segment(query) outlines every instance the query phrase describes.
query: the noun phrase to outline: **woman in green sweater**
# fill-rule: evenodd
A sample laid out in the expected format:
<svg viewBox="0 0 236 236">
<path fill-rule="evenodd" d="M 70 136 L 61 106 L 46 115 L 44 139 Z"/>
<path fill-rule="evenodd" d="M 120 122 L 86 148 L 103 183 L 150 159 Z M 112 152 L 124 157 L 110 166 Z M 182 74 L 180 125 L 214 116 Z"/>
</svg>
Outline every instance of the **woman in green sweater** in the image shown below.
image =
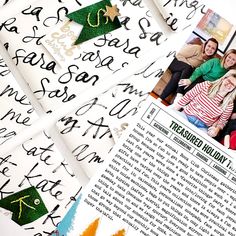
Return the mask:
<svg viewBox="0 0 236 236">
<path fill-rule="evenodd" d="M 183 79 L 179 81 L 179 87 L 183 86 L 185 87 L 184 92 L 184 94 L 194 87 L 196 84 L 201 82 L 208 81 L 214 81 L 226 74 L 230 69 L 235 68 L 236 64 L 236 50 L 234 49 L 229 49 L 221 59 L 217 58 L 214 58 L 207 61 L 200 66 L 196 68 L 190 77 L 190 78 Z M 179 100 L 179 98 L 183 96 L 183 94 L 177 94 L 177 99 L 175 100 Z"/>
</svg>

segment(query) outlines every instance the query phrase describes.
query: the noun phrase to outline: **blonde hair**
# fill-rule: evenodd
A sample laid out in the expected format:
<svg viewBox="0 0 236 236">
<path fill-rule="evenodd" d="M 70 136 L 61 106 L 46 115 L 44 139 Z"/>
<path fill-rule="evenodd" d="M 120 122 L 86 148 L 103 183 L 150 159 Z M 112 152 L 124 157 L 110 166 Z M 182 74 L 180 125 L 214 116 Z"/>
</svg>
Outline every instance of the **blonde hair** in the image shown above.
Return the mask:
<svg viewBox="0 0 236 236">
<path fill-rule="evenodd" d="M 211 83 L 210 87 L 208 91 L 208 94 L 209 98 L 214 98 L 219 90 L 221 86 L 224 79 L 228 77 L 233 76 L 236 80 L 236 70 L 234 69 L 233 69 L 229 71 L 223 76 L 219 79 Z M 236 97 L 236 86 L 234 89 L 225 96 L 221 104 L 221 108 L 224 110 L 225 110 L 227 106 L 231 103 L 233 103 Z"/>
<path fill-rule="evenodd" d="M 230 53 L 231 55 L 231 53 L 236 55 L 236 49 L 231 49 L 227 51 L 224 55 L 221 60 L 221 66 L 224 67 L 224 65 L 226 58 Z M 230 69 L 235 68 L 236 66 L 236 65 L 234 65 L 229 68 Z"/>
</svg>

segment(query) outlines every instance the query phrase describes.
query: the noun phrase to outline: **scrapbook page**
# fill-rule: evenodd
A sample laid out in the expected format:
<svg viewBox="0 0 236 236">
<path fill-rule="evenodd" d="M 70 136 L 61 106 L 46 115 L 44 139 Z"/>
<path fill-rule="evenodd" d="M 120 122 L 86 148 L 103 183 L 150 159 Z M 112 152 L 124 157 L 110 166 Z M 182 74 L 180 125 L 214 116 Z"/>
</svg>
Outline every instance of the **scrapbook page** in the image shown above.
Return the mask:
<svg viewBox="0 0 236 236">
<path fill-rule="evenodd" d="M 109 159 L 93 177 L 85 189 L 55 231 L 53 235 L 138 235 L 232 235 L 236 233 L 234 214 L 236 193 L 235 189 L 236 171 L 233 164 L 235 162 L 234 133 L 227 133 L 230 139 L 218 140 L 219 135 L 224 134 L 224 128 L 231 124 L 231 120 L 235 120 L 234 111 L 236 92 L 235 48 L 234 38 L 235 26 L 212 10 L 208 10 L 172 61 L 167 70 L 162 76 L 153 90 L 153 96 L 149 96 L 144 102 L 136 120 L 132 120 L 109 154 Z M 170 80 L 177 86 L 169 98 L 162 96 Z M 183 70 L 189 68 L 182 79 L 181 74 L 175 78 L 174 63 L 182 64 Z M 182 96 L 178 95 L 178 86 L 184 86 Z M 207 78 L 204 69 L 213 74 Z M 181 79 L 185 82 L 191 80 L 191 84 L 181 84 Z M 193 52 L 193 56 L 188 55 Z M 203 81 L 199 80 L 200 76 Z"/>
<path fill-rule="evenodd" d="M 5 217 L 1 219 L 0 224 L 2 236 L 14 235 L 17 231 L 18 235 L 19 236 L 29 236 L 31 235 L 27 233 L 27 232 L 14 222 L 9 219 Z"/>
<path fill-rule="evenodd" d="M 45 124 L 35 122 L 37 117 L 26 97 L 17 86 L 13 77 L 2 88 L 0 103 L 7 101 L 8 105 L 1 110 L 2 150 L 12 145 L 12 150 L 1 152 L 2 164 L 1 179 L 1 198 L 0 203 L 5 215 L 11 215 L 22 227 L 32 235 L 142 235 L 173 234 L 180 235 L 184 233 L 204 235 L 211 233 L 233 235 L 235 231 L 233 216 L 235 171 L 232 167 L 233 147 L 225 145 L 219 135 L 218 140 L 203 133 L 175 113 L 168 105 L 173 104 L 175 93 L 160 102 L 150 98 L 146 100 L 153 87 L 152 95 L 159 98 L 167 82 L 165 70 L 176 54 L 176 50 L 180 44 L 174 40 L 168 44 L 161 26 L 156 23 L 144 1 L 94 1 L 90 2 L 74 0 L 62 1 L 55 1 L 36 0 L 21 6 L 16 15 L 8 14 L 8 18 L 1 19 L 0 28 L 0 41 L 6 48 L 13 62 L 40 103 L 47 114 L 41 117 Z M 173 1 L 155 1 L 168 27 L 173 31 L 179 31 L 191 25 L 194 20 L 206 13 L 204 20 L 200 23 L 185 43 L 202 47 L 210 37 L 215 38 L 218 43 L 216 52 L 211 56 L 220 60 L 227 51 L 234 48 L 234 25 L 196 1 L 194 5 L 185 0 L 177 6 Z M 16 148 L 12 142 L 16 133 L 26 131 L 33 134 L 56 123 L 62 138 L 72 154 L 74 163 L 64 156 L 57 144 L 44 131 L 32 138 L 32 135 L 19 136 L 18 140 L 27 136 L 28 140 Z M 72 164 L 80 165 L 89 177 L 100 171 L 80 197 L 82 186 L 71 170 Z M 24 220 L 24 210 L 32 210 L 37 212 L 32 218 Z M 0 69 L 4 76 L 9 73 L 4 61 L 0 61 Z M 227 129 L 226 143 L 230 145 L 232 130 Z M 137 124 L 135 119 L 140 109 L 143 115 Z M 220 130 L 227 123 L 225 118 L 220 124 Z M 32 193 L 36 195 L 38 199 L 27 199 Z M 13 206 L 20 207 L 12 216 Z M 83 28 L 77 24 L 88 23 L 87 28 Z M 95 18 L 91 18 L 92 9 L 96 11 Z M 108 80 L 119 81 L 116 86 Z M 2 5 L 8 5 L 11 1 L 4 1 Z M 178 215 L 185 217 L 180 223 Z M 189 141 L 185 138 L 188 134 L 192 137 Z M 11 99 L 16 105 L 9 106 Z M 66 217 L 59 223 L 68 210 Z M 194 184 L 190 184 L 189 177 Z M 112 87 L 106 86 L 111 83 Z"/>
<path fill-rule="evenodd" d="M 11 20 L 5 18 L 1 32 L 1 40 L 7 47 L 8 52 L 16 66 L 31 88 L 35 85 L 40 86 L 32 91 L 49 115 L 53 112 L 48 124 L 52 124 L 54 111 L 59 108 L 65 113 L 60 116 L 57 125 L 62 136 L 75 159 L 82 165 L 90 178 L 99 169 L 99 165 L 104 162 L 106 155 L 114 144 L 114 137 L 110 131 L 115 122 L 119 123 L 121 119 L 123 123 L 127 123 L 126 119 L 135 115 L 145 97 L 158 80 L 162 72 L 161 68 L 154 68 L 158 64 L 153 61 L 162 56 L 162 48 L 158 49 L 166 39 L 159 26 L 151 16 L 149 10 L 142 1 L 138 5 L 131 2 L 120 2 L 118 6 L 120 12 L 130 13 L 130 16 L 117 16 L 121 19 L 126 19 L 120 28 L 106 34 L 91 39 L 77 46 L 71 46 L 72 37 L 65 36 L 65 42 L 55 40 L 54 36 L 62 34 L 74 35 L 74 30 L 79 30 L 79 25 L 63 15 L 63 10 L 70 12 L 76 7 L 84 11 L 93 7 L 97 7 L 96 3 L 82 8 L 81 3 L 70 1 L 65 3 L 57 2 L 61 14 L 58 19 L 50 15 L 55 11 L 54 4 L 52 9 L 45 7 L 47 1 L 33 1 L 31 6 L 25 7 L 14 19 L 10 25 L 6 26 Z M 134 76 L 131 80 L 118 85 L 115 92 L 111 90 L 98 98 L 93 96 L 90 90 L 91 97 L 79 108 L 80 96 L 85 88 L 89 88 L 91 82 L 97 93 L 98 88 L 104 86 L 99 84 L 107 79 L 115 81 L 114 77 L 124 77 L 130 65 L 136 65 L 140 68 L 147 66 L 149 61 L 156 72 L 149 76 L 141 75 Z M 141 64 L 138 60 L 142 59 L 142 55 L 154 54 L 155 51 L 157 54 Z M 134 111 L 125 115 L 117 114 L 119 109 L 129 109 Z M 101 82 L 97 80 L 98 76 L 87 77 L 91 72 L 102 73 Z M 66 114 L 67 107 L 73 107 L 69 103 L 76 101 L 73 105 L 75 112 Z M 98 63 L 102 54 L 111 54 L 102 62 Z M 121 65 L 123 69 L 112 69 L 117 63 Z M 19 52 L 24 52 L 29 55 L 25 57 L 20 56 Z M 41 126 L 37 124 L 32 132 L 36 132 Z M 51 58 L 51 64 L 46 62 L 46 56 Z M 71 89 L 77 91 L 71 95 L 67 95 Z M 30 29 L 34 30 L 34 36 L 29 36 Z M 172 53 L 166 54 L 167 60 L 171 58 Z M 87 69 L 81 73 L 76 69 L 83 68 Z M 58 90 L 59 83 L 64 89 Z M 37 60 L 37 55 L 42 55 L 41 59 Z M 61 45 L 60 53 L 56 49 Z M 8 149 L 5 145 L 5 151 L 13 146 L 9 145 Z M 133 58 L 129 65 L 128 58 Z M 137 67 L 132 71 L 137 73 Z M 22 25 L 21 22 L 27 22 L 27 24 Z M 77 38 L 73 37 L 73 44 Z M 137 46 L 130 46 L 132 42 Z M 34 20 L 27 21 L 30 17 Z M 123 101 L 118 97 L 123 96 Z M 47 89 L 49 85 L 52 89 Z M 79 55 L 76 59 L 75 55 Z"/>
</svg>

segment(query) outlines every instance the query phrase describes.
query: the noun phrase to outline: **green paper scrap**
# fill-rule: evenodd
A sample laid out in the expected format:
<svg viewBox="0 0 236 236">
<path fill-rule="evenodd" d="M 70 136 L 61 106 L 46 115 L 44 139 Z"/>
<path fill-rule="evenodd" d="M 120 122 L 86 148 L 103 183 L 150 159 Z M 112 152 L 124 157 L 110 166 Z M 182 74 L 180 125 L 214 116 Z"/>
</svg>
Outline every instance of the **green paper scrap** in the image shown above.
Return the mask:
<svg viewBox="0 0 236 236">
<path fill-rule="evenodd" d="M 109 17 L 104 17 L 103 15 L 105 14 L 106 10 L 106 6 L 112 6 L 110 1 L 108 0 L 104 0 L 94 4 L 81 9 L 77 11 L 71 13 L 67 15 L 68 18 L 79 24 L 83 25 L 83 28 L 78 38 L 75 42 L 74 44 L 76 45 L 96 37 L 110 32 L 121 27 L 118 17 L 115 17 L 113 23 Z"/>
<path fill-rule="evenodd" d="M 36 220 L 42 216 L 48 213 L 48 211 L 43 202 L 43 201 L 35 187 L 30 187 L 0 200 L 0 207 L 1 207 L 10 211 L 13 213 L 12 218 L 13 221 L 20 225 L 24 225 L 32 222 Z"/>
</svg>

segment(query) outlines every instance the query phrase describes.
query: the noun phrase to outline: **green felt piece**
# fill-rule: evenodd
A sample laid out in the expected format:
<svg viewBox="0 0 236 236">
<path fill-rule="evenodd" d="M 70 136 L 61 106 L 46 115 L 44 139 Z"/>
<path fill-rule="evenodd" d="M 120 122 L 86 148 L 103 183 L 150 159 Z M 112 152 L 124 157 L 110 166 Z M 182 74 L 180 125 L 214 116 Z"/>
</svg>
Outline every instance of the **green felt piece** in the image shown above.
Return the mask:
<svg viewBox="0 0 236 236">
<path fill-rule="evenodd" d="M 0 207 L 1 207 L 10 211 L 13 212 L 12 219 L 14 221 L 18 224 L 20 225 L 24 225 L 32 222 L 36 220 L 42 216 L 48 213 L 48 211 L 44 204 L 44 203 L 38 192 L 35 187 L 30 187 L 0 200 Z"/>
<path fill-rule="evenodd" d="M 73 21 L 84 26 L 78 38 L 75 43 L 75 45 L 79 44 L 88 40 L 107 33 L 112 31 L 121 27 L 118 17 L 115 17 L 113 23 L 109 17 L 102 16 L 105 14 L 106 10 L 106 6 L 112 6 L 109 0 L 104 0 L 94 4 L 81 9 L 77 11 L 71 13 L 67 15 L 68 18 Z"/>
</svg>

